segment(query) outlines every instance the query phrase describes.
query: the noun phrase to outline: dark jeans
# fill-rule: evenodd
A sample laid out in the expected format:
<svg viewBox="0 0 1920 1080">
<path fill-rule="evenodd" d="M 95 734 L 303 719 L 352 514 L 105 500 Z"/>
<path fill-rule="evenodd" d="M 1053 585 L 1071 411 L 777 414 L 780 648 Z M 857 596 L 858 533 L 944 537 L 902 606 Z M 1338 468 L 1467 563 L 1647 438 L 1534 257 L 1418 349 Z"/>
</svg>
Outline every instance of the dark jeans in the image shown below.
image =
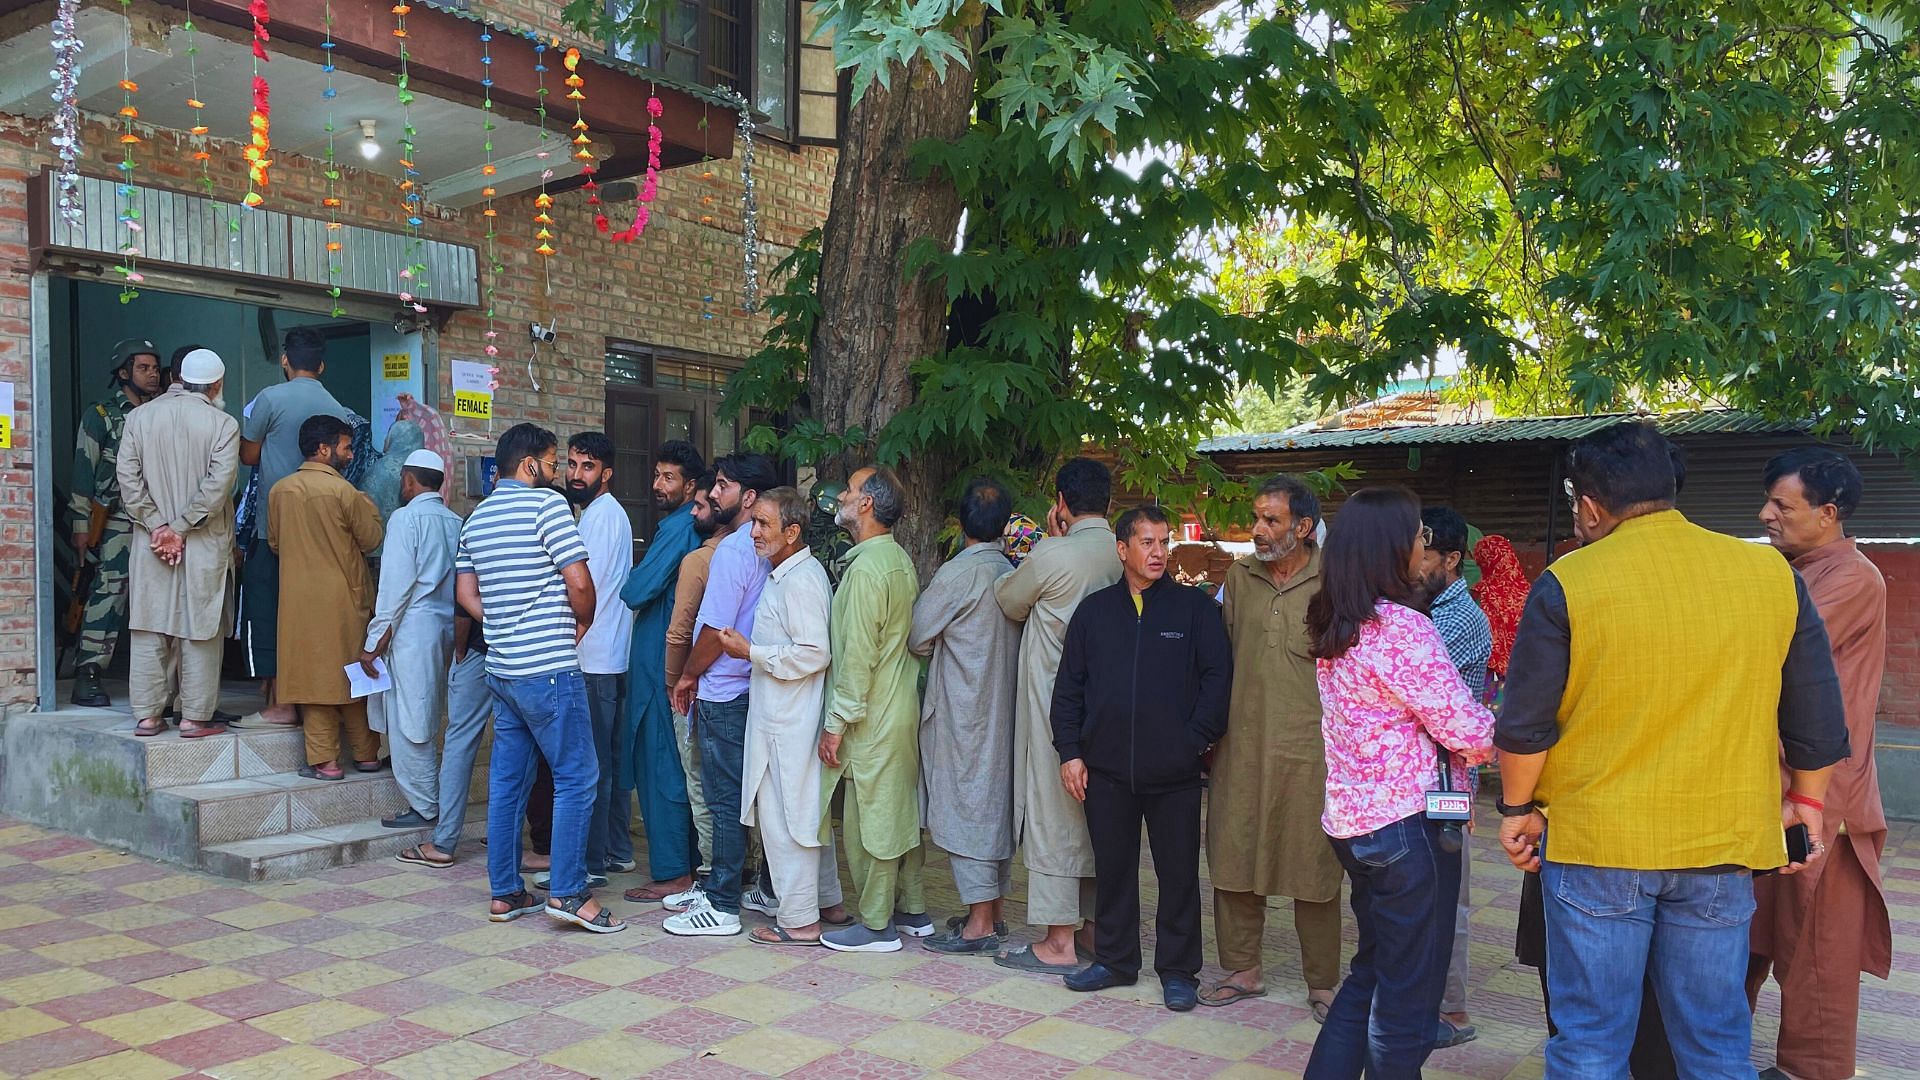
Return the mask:
<svg viewBox="0 0 1920 1080">
<path fill-rule="evenodd" d="M 607 874 L 610 859 L 624 862 L 632 859 L 629 810 L 631 796 L 617 786 L 619 763 L 616 755 L 626 676 L 622 674 L 585 674 L 585 679 L 597 761 L 600 773 L 587 844 L 587 864 L 590 874 Z"/>
<path fill-rule="evenodd" d="M 1351 904 L 1358 932 L 1358 945 L 1349 970 L 1316 1042 L 1304 1076 L 1311 1080 L 1399 1080 L 1418 1077 L 1433 1045 L 1451 952 L 1462 862 L 1458 853 L 1442 851 L 1437 844 L 1438 826 L 1418 813 L 1356 838 L 1330 840 L 1352 883 Z"/>
<path fill-rule="evenodd" d="M 1155 969 L 1162 979 L 1196 980 L 1203 961 L 1198 869 L 1201 819 L 1201 791 L 1199 787 L 1157 794 L 1137 794 L 1126 783 L 1089 769 L 1085 803 L 1086 818 L 1096 866 L 1095 960 L 1123 976 L 1137 977 L 1141 967 L 1139 877 L 1141 828 L 1144 821 L 1159 888 L 1156 928 Z"/>
<path fill-rule="evenodd" d="M 710 856 L 712 869 L 704 887 L 708 898 L 717 911 L 738 915 L 746 862 L 746 832 L 741 820 L 741 796 L 748 695 L 744 694 L 726 703 L 696 699 L 694 721 L 701 758 L 701 779 L 713 826 L 713 851 Z"/>
<path fill-rule="evenodd" d="M 554 779 L 551 896 L 568 897 L 586 893 L 585 847 L 588 821 L 598 780 L 583 678 L 577 670 L 509 680 L 489 674 L 487 682 L 495 700 L 495 737 L 490 764 L 488 819 L 488 872 L 494 897 L 514 896 L 525 887 L 519 872 L 521 819 L 525 812 L 536 759 L 543 757 L 551 764 Z"/>
</svg>

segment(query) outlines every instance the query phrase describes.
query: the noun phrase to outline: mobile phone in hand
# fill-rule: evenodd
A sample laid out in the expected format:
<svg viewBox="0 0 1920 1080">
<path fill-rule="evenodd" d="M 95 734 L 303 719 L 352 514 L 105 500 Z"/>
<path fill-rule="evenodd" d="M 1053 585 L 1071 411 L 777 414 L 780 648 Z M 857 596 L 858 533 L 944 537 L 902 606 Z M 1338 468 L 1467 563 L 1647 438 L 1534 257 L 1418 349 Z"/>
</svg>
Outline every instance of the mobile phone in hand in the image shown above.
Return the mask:
<svg viewBox="0 0 1920 1080">
<path fill-rule="evenodd" d="M 1785 831 L 1785 835 L 1788 865 L 1805 864 L 1813 853 L 1808 827 L 1803 823 L 1789 826 Z"/>
</svg>

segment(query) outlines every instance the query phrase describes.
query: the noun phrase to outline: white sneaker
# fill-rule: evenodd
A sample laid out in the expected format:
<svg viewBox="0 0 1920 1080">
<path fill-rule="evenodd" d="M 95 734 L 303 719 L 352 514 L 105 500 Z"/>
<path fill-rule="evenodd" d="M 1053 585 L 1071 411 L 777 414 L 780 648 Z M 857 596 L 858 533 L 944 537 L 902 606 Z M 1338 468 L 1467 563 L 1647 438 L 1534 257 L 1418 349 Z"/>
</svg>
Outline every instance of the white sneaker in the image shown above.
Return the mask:
<svg viewBox="0 0 1920 1080">
<path fill-rule="evenodd" d="M 743 909 L 754 911 L 770 917 L 778 917 L 778 901 L 767 896 L 761 887 L 757 883 L 753 888 L 743 895 L 740 902 Z"/>
<path fill-rule="evenodd" d="M 637 868 L 637 862 L 633 860 L 614 860 L 609 862 L 608 868 L 610 872 L 623 873 L 627 873 L 634 872 Z"/>
<path fill-rule="evenodd" d="M 675 912 L 684 912 L 699 904 L 706 904 L 706 897 L 703 887 L 696 883 L 688 889 L 665 897 L 660 902 L 663 909 Z"/>
<path fill-rule="evenodd" d="M 741 933 L 742 924 L 738 915 L 718 911 L 706 903 L 703 895 L 699 904 L 664 920 L 662 927 L 667 933 L 678 936 L 733 936 Z"/>
</svg>

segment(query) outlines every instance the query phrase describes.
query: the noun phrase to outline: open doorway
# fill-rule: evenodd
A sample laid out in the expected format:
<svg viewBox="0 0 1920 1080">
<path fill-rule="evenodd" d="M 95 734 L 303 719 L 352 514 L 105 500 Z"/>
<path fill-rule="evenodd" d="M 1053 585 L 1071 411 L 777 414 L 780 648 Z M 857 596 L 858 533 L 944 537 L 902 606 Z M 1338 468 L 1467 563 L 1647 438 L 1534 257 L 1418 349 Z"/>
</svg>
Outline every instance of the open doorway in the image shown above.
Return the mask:
<svg viewBox="0 0 1920 1080">
<path fill-rule="evenodd" d="M 73 665 L 75 577 L 79 562 L 70 537 L 87 526 L 71 509 L 78 428 L 84 411 L 114 397 L 113 354 L 116 343 L 133 337 L 152 342 L 165 365 L 179 347 L 190 345 L 210 348 L 221 356 L 227 368 L 226 405 L 237 421 L 258 392 L 284 380 L 279 365 L 281 339 L 294 326 L 313 326 L 327 339 L 327 360 L 321 380 L 340 403 L 373 422 L 374 446 L 382 446 L 402 392 L 421 396 L 427 383 L 421 333 L 399 333 L 390 325 L 208 295 L 143 288 L 137 302 L 121 304 L 117 285 L 52 275 L 48 280 L 47 340 L 52 378 L 43 398 L 51 443 L 52 505 L 43 512 L 55 538 L 53 580 L 42 584 L 52 604 L 59 679 L 70 678 Z M 116 708 L 123 706 L 127 651 L 123 606 L 106 682 Z M 238 483 L 244 486 L 248 470 L 242 467 Z"/>
</svg>

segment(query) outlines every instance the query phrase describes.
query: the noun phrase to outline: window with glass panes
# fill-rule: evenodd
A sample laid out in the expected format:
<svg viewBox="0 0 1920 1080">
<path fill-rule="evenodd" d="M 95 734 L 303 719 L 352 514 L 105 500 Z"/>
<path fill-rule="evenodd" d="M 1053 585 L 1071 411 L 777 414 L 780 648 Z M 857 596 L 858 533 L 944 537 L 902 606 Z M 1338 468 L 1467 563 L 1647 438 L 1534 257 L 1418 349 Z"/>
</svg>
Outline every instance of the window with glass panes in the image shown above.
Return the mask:
<svg viewBox="0 0 1920 1080">
<path fill-rule="evenodd" d="M 614 51 L 621 58 L 696 85 L 730 88 L 743 93 L 763 117 L 763 132 L 776 137 L 821 142 L 836 141 L 839 127 L 839 79 L 828 43 L 808 40 L 814 25 L 813 0 L 659 0 L 660 24 L 657 39 L 639 48 L 621 46 Z M 626 10 L 633 0 L 607 0 L 611 12 Z"/>
</svg>

